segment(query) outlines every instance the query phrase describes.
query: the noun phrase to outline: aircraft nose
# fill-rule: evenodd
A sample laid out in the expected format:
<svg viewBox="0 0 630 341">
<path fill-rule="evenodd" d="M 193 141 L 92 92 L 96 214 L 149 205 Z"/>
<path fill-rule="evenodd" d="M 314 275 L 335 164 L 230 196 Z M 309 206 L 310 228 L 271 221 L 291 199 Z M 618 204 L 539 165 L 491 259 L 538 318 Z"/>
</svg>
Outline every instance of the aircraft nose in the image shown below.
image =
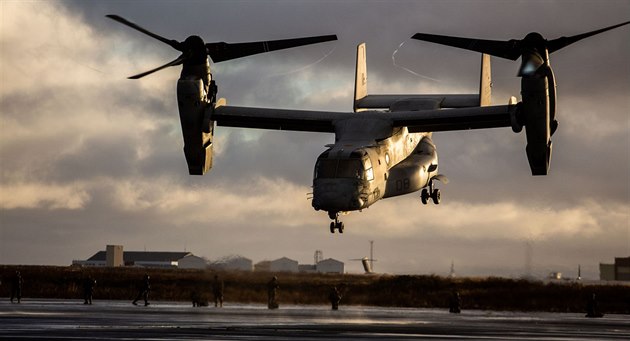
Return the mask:
<svg viewBox="0 0 630 341">
<path fill-rule="evenodd" d="M 316 210 L 337 211 L 351 211 L 361 209 L 365 202 L 359 197 L 358 182 L 352 179 L 321 179 L 315 181 L 313 188 L 313 200 L 312 205 Z"/>
</svg>

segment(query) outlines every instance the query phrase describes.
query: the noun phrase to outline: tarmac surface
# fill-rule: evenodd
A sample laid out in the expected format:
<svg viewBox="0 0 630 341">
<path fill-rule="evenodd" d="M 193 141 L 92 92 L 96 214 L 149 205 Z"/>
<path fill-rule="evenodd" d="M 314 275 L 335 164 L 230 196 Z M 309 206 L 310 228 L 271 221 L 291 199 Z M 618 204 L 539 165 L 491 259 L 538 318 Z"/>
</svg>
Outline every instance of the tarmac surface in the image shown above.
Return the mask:
<svg viewBox="0 0 630 341">
<path fill-rule="evenodd" d="M 297 306 L 283 305 L 277 310 L 269 310 L 261 305 L 228 304 L 224 308 L 204 307 L 195 308 L 182 302 L 154 302 L 148 307 L 134 305 L 125 301 L 95 301 L 93 305 L 83 305 L 82 301 L 42 300 L 23 300 L 21 304 L 12 304 L 4 297 L 0 303 L 0 340 L 118 340 L 123 339 L 146 340 L 170 340 L 174 339 L 195 340 L 336 340 L 349 339 L 378 340 L 398 340 L 421 339 L 446 340 L 630 340 L 630 315 L 607 315 L 602 318 L 593 319 L 585 318 L 583 314 L 565 313 L 537 313 L 464 310 L 461 314 L 451 314 L 441 309 L 421 309 L 343 306 L 337 311 L 333 311 L 327 306 Z"/>
</svg>

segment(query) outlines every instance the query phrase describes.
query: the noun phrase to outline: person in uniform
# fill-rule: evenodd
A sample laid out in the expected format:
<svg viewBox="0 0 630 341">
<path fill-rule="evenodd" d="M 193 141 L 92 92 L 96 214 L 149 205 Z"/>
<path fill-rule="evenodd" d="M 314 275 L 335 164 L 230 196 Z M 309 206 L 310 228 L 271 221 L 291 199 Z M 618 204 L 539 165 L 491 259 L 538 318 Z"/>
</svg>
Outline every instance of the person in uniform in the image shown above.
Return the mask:
<svg viewBox="0 0 630 341">
<path fill-rule="evenodd" d="M 592 293 L 587 302 L 587 308 L 586 306 L 587 313 L 584 317 L 595 318 L 599 318 L 604 316 L 604 314 L 600 312 L 598 308 L 598 304 L 595 293 Z"/>
<path fill-rule="evenodd" d="M 452 313 L 460 313 L 461 311 L 461 298 L 459 293 L 455 290 L 453 290 L 449 303 L 449 312 Z"/>
<path fill-rule="evenodd" d="M 150 289 L 150 276 L 147 274 L 145 274 L 144 278 L 139 288 L 139 291 L 137 296 L 133 302 L 132 303 L 132 304 L 137 305 L 137 301 L 138 301 L 142 298 L 144 299 L 145 305 L 146 306 L 147 306 L 151 303 L 148 302 L 148 297 Z"/>
<path fill-rule="evenodd" d="M 23 280 L 20 271 L 16 271 L 14 276 L 12 280 L 11 295 L 10 300 L 12 304 L 16 298 L 17 299 L 17 303 L 21 303 L 22 290 Z"/>
<path fill-rule="evenodd" d="M 195 307 L 201 307 L 202 305 L 202 301 L 201 296 L 197 290 L 195 290 L 191 292 L 191 296 L 192 306 Z"/>
<path fill-rule="evenodd" d="M 339 304 L 342 297 L 341 293 L 340 292 L 336 286 L 332 286 L 331 290 L 329 294 L 329 299 L 331 303 L 332 309 L 333 310 L 338 310 Z"/>
<path fill-rule="evenodd" d="M 214 275 L 213 289 L 214 301 L 215 307 L 222 307 L 223 305 L 224 293 L 224 284 L 223 280 L 220 279 L 218 275 Z"/>
<path fill-rule="evenodd" d="M 277 309 L 279 306 L 276 300 L 277 295 L 277 291 L 279 288 L 278 280 L 276 276 L 272 276 L 274 277 L 269 281 L 267 286 L 268 292 L 268 308 L 271 309 Z"/>
<path fill-rule="evenodd" d="M 91 305 L 92 303 L 93 293 L 96 282 L 92 277 L 88 276 L 88 277 L 84 279 L 83 285 L 84 295 L 84 304 L 88 304 Z"/>
</svg>

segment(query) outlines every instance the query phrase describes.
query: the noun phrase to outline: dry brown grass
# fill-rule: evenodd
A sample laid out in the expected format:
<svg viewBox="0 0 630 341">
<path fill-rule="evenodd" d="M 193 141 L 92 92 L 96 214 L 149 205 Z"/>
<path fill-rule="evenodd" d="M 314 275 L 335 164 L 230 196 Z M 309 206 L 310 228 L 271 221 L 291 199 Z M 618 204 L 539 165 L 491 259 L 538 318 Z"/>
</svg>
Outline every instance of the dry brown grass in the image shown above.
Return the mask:
<svg viewBox="0 0 630 341">
<path fill-rule="evenodd" d="M 514 310 L 525 311 L 584 312 L 586 299 L 593 292 L 597 293 L 601 309 L 610 313 L 630 313 L 630 290 L 629 286 L 609 285 L 594 285 L 584 286 L 578 283 L 545 284 L 537 282 L 499 278 L 488 278 L 480 279 L 462 278 L 452 279 L 435 276 L 345 275 L 321 274 L 287 274 L 278 274 L 280 287 L 278 300 L 282 304 L 328 304 L 327 298 L 331 285 L 342 286 L 344 294 L 341 304 L 407 307 L 435 307 L 446 308 L 452 289 L 461 292 L 463 309 Z M 3 283 L 0 289 L 0 296 L 9 297 L 11 279 L 16 270 L 20 270 L 24 279 L 23 297 L 43 298 L 82 299 L 82 280 L 91 275 L 97 282 L 94 298 L 132 300 L 137 293 L 137 286 L 146 272 L 151 276 L 151 300 L 189 301 L 193 292 L 199 293 L 204 299 L 211 300 L 211 284 L 215 274 L 219 275 L 225 282 L 225 302 L 266 304 L 267 296 L 266 285 L 273 274 L 248 272 L 217 272 L 206 270 L 152 269 L 132 268 L 89 268 L 34 266 L 0 266 L 0 277 Z"/>
</svg>

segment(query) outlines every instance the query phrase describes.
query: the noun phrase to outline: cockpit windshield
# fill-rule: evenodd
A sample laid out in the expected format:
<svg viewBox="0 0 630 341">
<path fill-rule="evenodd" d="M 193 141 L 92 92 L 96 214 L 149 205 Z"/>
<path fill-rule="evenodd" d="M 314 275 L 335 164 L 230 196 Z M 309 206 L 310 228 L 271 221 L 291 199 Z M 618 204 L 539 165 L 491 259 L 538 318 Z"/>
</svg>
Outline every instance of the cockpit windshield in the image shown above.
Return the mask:
<svg viewBox="0 0 630 341">
<path fill-rule="evenodd" d="M 363 165 L 360 159 L 332 159 L 322 158 L 317 161 L 315 172 L 315 178 L 353 178 L 362 179 L 364 172 Z"/>
</svg>

